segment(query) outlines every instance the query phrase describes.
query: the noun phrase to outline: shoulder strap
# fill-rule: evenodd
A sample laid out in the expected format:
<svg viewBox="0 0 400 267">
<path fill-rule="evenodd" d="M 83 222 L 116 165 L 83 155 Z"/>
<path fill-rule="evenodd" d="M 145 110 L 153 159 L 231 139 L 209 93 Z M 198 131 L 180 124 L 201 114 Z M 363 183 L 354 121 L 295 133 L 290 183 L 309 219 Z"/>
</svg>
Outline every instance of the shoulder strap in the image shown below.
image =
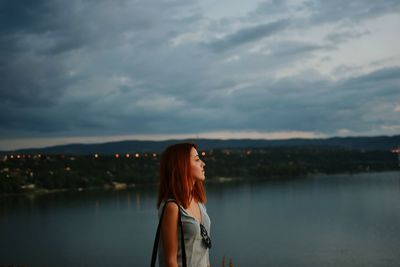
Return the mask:
<svg viewBox="0 0 400 267">
<path fill-rule="evenodd" d="M 167 203 L 172 202 L 176 203 L 178 206 L 178 221 L 180 226 L 181 236 L 181 240 L 182 259 L 182 263 L 183 267 L 187 267 L 186 258 L 186 254 L 184 240 L 184 236 L 181 218 L 181 209 L 178 203 L 174 199 L 170 199 L 165 202 L 165 203 L 163 207 L 158 226 L 153 247 L 151 265 L 151 267 L 155 267 L 155 265 L 157 254 L 158 247 L 160 235 L 160 231 L 162 220 L 164 214 L 165 208 Z"/>
</svg>

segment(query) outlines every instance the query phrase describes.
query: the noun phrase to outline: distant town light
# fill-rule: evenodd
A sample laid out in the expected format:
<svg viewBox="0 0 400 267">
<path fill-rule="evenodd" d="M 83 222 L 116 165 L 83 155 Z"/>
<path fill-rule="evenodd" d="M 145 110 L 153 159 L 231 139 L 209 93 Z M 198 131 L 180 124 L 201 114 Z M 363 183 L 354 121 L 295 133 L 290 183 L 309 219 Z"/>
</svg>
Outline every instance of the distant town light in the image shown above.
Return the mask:
<svg viewBox="0 0 400 267">
<path fill-rule="evenodd" d="M 137 152 L 135 155 L 136 158 L 139 158 L 140 156 L 139 152 L 138 154 Z"/>
<path fill-rule="evenodd" d="M 158 154 L 154 153 L 152 155 L 154 158 L 158 156 L 156 155 Z"/>
<path fill-rule="evenodd" d="M 21 157 L 21 155 L 18 154 L 17 157 L 19 160 Z"/>
<path fill-rule="evenodd" d="M 206 155 L 206 152 L 203 151 L 202 153 L 201 151 L 201 155 L 204 156 Z"/>
<path fill-rule="evenodd" d="M 10 158 L 13 159 L 14 157 L 14 155 L 10 155 Z"/>
<path fill-rule="evenodd" d="M 96 154 L 94 154 L 94 156 L 96 159 L 100 157 L 99 156 L 96 152 Z"/>
<path fill-rule="evenodd" d="M 34 189 L 35 188 L 35 184 L 27 184 L 20 187 L 23 189 Z"/>
<path fill-rule="evenodd" d="M 115 155 L 115 158 L 119 158 L 120 156 L 117 152 Z"/>
<path fill-rule="evenodd" d="M 400 168 L 400 147 L 394 149 L 392 149 L 391 152 L 397 154 L 398 158 L 398 165 Z"/>
<path fill-rule="evenodd" d="M 125 156 L 126 158 L 130 158 L 130 154 L 128 153 L 126 153 Z"/>
<path fill-rule="evenodd" d="M 245 153 L 248 155 L 249 155 L 253 152 L 250 150 L 249 150 Z"/>
</svg>

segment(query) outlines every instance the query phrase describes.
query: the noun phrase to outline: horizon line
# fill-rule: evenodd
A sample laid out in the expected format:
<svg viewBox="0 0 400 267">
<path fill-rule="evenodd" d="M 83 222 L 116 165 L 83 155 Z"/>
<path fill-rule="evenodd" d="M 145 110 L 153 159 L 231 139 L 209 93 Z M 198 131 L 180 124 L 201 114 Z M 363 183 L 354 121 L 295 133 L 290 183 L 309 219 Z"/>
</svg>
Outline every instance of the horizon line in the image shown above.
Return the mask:
<svg viewBox="0 0 400 267">
<path fill-rule="evenodd" d="M 7 139 L 0 140 L 0 151 L 5 152 L 9 152 L 27 149 L 40 149 L 58 146 L 82 144 L 82 145 L 101 144 L 113 142 L 134 141 L 151 141 L 158 142 L 176 140 L 197 140 L 201 139 L 210 140 L 264 140 L 269 141 L 299 139 L 318 139 L 341 138 L 364 137 L 386 137 L 397 136 L 395 135 L 386 135 L 382 134 L 378 135 L 365 135 L 359 134 L 339 135 L 328 135 L 320 133 L 310 132 L 290 131 L 292 132 L 259 132 L 251 131 L 231 132 L 226 131 L 222 132 L 215 132 L 188 134 L 159 134 L 137 135 L 94 136 L 57 137 L 50 138 L 46 137 L 23 138 Z"/>
</svg>

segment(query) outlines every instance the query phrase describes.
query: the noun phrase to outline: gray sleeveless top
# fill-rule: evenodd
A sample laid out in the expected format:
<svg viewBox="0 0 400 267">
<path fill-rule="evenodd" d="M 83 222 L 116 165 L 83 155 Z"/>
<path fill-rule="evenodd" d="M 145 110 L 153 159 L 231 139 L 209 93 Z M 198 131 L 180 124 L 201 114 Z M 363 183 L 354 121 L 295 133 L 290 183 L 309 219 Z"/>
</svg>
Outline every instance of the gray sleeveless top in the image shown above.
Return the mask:
<svg viewBox="0 0 400 267">
<path fill-rule="evenodd" d="M 187 261 L 187 267 L 206 267 L 210 265 L 209 258 L 209 250 L 203 243 L 202 238 L 200 232 L 200 225 L 195 218 L 188 213 L 182 206 L 180 206 L 182 223 L 183 227 L 185 246 L 186 255 Z M 209 236 L 210 236 L 210 227 L 211 223 L 204 204 L 199 202 L 199 206 L 201 214 L 201 222 L 206 229 Z M 160 236 L 159 249 L 158 247 L 159 263 L 160 267 L 165 267 L 165 260 L 163 248 L 162 243 L 162 236 Z M 178 266 L 181 267 L 182 265 L 182 259 L 180 237 L 180 230 L 178 230 L 178 253 L 177 258 Z M 163 201 L 160 206 L 158 213 L 158 217 L 160 217 L 163 208 L 165 204 L 165 201 Z"/>
</svg>

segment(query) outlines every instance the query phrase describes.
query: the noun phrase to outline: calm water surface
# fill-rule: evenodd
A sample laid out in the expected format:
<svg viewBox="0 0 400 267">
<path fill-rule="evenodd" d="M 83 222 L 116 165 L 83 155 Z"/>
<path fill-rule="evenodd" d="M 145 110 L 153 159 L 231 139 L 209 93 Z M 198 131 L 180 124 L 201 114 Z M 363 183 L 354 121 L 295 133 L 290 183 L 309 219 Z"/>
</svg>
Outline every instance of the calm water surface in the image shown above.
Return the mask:
<svg viewBox="0 0 400 267">
<path fill-rule="evenodd" d="M 212 267 L 221 266 L 222 257 L 232 258 L 235 266 L 379 266 L 400 266 L 400 171 L 391 173 L 325 176 L 320 176 L 281 182 L 207 184 L 208 203 L 207 208 L 212 221 L 211 234 L 213 241 L 211 256 Z M 127 191 L 101 191 L 60 193 L 37 196 L 0 197 L 0 265 L 55 266 L 86 266 L 90 267 L 115 266 L 149 266 L 151 252 L 157 221 L 155 205 L 157 187 L 138 187 Z"/>
</svg>

